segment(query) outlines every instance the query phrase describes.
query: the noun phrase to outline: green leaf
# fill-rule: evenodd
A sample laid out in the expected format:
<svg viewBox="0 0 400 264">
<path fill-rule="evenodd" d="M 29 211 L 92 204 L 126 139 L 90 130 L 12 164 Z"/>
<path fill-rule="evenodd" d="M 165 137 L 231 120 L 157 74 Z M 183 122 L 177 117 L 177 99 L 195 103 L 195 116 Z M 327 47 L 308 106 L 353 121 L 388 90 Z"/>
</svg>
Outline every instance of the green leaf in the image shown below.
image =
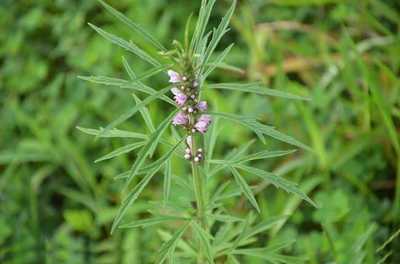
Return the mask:
<svg viewBox="0 0 400 264">
<path fill-rule="evenodd" d="M 195 222 L 192 222 L 192 225 L 193 229 L 196 233 L 199 238 L 200 242 L 205 250 L 208 263 L 212 264 L 215 262 L 213 261 L 214 257 L 213 254 L 209 240 L 209 236 L 210 236 L 204 229 Z"/>
<path fill-rule="evenodd" d="M 148 173 L 146 172 L 158 166 L 160 166 L 164 164 L 168 161 L 169 161 L 172 155 L 179 146 L 184 139 L 183 137 L 179 142 L 174 145 L 171 149 L 160 158 L 154 162 L 147 165 L 142 168 L 138 171 L 138 174 Z"/>
<path fill-rule="evenodd" d="M 176 110 L 170 114 L 160 125 L 154 133 L 152 133 L 148 140 L 146 144 L 140 151 L 137 156 L 137 158 L 131 169 L 125 185 L 125 188 L 127 188 L 141 167 L 143 165 L 146 158 L 150 153 L 153 148 L 157 145 L 162 135 L 170 124 L 171 120 L 178 110 Z"/>
<path fill-rule="evenodd" d="M 157 216 L 159 217 L 155 217 L 147 219 L 135 221 L 134 222 L 120 225 L 119 228 L 124 229 L 135 228 L 139 228 L 139 227 L 143 228 L 155 225 L 161 224 L 166 222 L 188 220 L 188 218 L 175 216 Z"/>
<path fill-rule="evenodd" d="M 233 166 L 235 166 L 235 167 L 257 176 L 269 182 L 278 188 L 281 188 L 286 191 L 297 195 L 315 207 L 318 208 L 318 206 L 303 192 L 298 188 L 296 184 L 276 175 L 270 172 L 268 172 L 252 167 L 247 166 L 242 164 L 238 164 Z"/>
<path fill-rule="evenodd" d="M 234 255 L 228 255 L 228 264 L 240 264 L 240 263 L 236 258 Z"/>
<path fill-rule="evenodd" d="M 177 244 L 179 240 L 183 235 L 188 227 L 190 223 L 189 221 L 187 224 L 186 224 L 178 230 L 175 233 L 170 240 L 163 244 L 158 254 L 156 263 L 163 264 L 166 259 L 168 255 L 174 251 Z"/>
<path fill-rule="evenodd" d="M 136 106 L 132 108 L 127 111 L 121 115 L 115 120 L 108 125 L 102 132 L 102 133 L 106 133 L 111 129 L 112 129 L 125 121 L 131 117 L 135 114 L 143 107 L 147 105 L 169 91 L 170 87 L 169 86 L 148 97 L 140 103 L 135 105 Z"/>
<path fill-rule="evenodd" d="M 263 124 L 259 122 L 253 117 L 244 116 L 227 113 L 209 112 L 210 115 L 218 116 L 231 121 L 239 123 L 248 128 L 252 130 L 259 138 L 265 144 L 265 137 L 263 136 L 268 136 L 276 139 L 283 142 L 299 147 L 312 152 L 312 150 L 308 146 L 289 136 L 285 134 L 278 131 L 272 127 Z"/>
<path fill-rule="evenodd" d="M 79 127 L 78 125 L 77 129 L 89 135 L 93 135 L 97 137 L 108 138 L 125 138 L 144 139 L 148 139 L 148 136 L 144 134 L 124 130 L 114 129 L 108 130 L 106 133 L 103 128 L 98 129 L 94 129 Z"/>
<path fill-rule="evenodd" d="M 236 162 L 242 163 L 255 160 L 267 159 L 279 157 L 291 154 L 297 151 L 295 150 L 280 150 L 274 151 L 264 150 L 266 151 L 262 151 L 252 154 L 248 155 L 244 157 L 233 160 Z"/>
<path fill-rule="evenodd" d="M 245 196 L 257 211 L 258 212 L 260 213 L 260 209 L 256 200 L 249 185 L 247 183 L 236 169 L 232 167 L 229 167 L 237 183 L 240 187 L 242 191 Z"/>
<path fill-rule="evenodd" d="M 114 86 L 123 89 L 127 89 L 145 93 L 148 94 L 153 95 L 157 93 L 157 91 L 152 88 L 145 85 L 139 82 L 132 82 L 122 79 L 114 78 L 103 76 L 78 76 L 79 79 L 93 83 L 97 84 L 101 84 L 107 86 Z M 167 96 L 161 94 L 160 99 L 172 105 L 175 105 L 175 103 L 172 99 Z M 124 67 L 126 67 L 126 65 L 124 62 Z"/>
<path fill-rule="evenodd" d="M 139 196 L 143 190 L 145 188 L 152 178 L 160 168 L 161 167 L 158 167 L 151 171 L 136 185 L 123 202 L 117 213 L 115 218 L 114 219 L 111 230 L 112 235 L 116 228 L 118 228 L 119 224 L 129 208 L 133 203 Z"/>
<path fill-rule="evenodd" d="M 199 50 L 199 44 L 203 38 L 211 13 L 211 12 L 216 1 L 217 0 L 210 0 L 207 4 L 207 0 L 203 0 L 201 4 L 199 16 L 196 26 L 195 31 L 192 38 L 191 45 L 191 50 L 195 52 L 196 54 Z"/>
<path fill-rule="evenodd" d="M 95 160 L 95 164 L 96 163 L 106 160 L 111 159 L 120 155 L 128 153 L 138 148 L 142 147 L 145 143 L 146 142 L 137 142 L 132 144 L 126 145 L 111 152 Z"/>
<path fill-rule="evenodd" d="M 161 43 L 143 28 L 142 27 L 125 16 L 120 12 L 116 10 L 112 7 L 103 1 L 102 0 L 98 0 L 105 8 L 108 12 L 124 23 L 130 28 L 134 31 L 139 34 L 153 45 L 161 50 L 165 51 L 166 50 Z"/>
<path fill-rule="evenodd" d="M 158 74 L 159 73 L 164 72 L 172 66 L 170 65 L 162 65 L 158 67 L 155 67 L 149 70 L 138 77 L 136 75 L 133 71 L 131 67 L 129 65 L 126 59 L 123 56 L 123 65 L 127 72 L 130 77 L 132 83 L 134 83 L 138 82 L 140 85 L 145 86 L 141 81 L 145 80 Z"/>
<path fill-rule="evenodd" d="M 212 54 L 220 41 L 225 33 L 229 31 L 227 29 L 230 21 L 235 9 L 237 1 L 235 0 L 234 0 L 226 15 L 223 17 L 218 27 L 214 31 L 209 45 L 207 48 L 204 61 L 203 60 L 203 65 L 208 63 L 209 60 Z"/>
<path fill-rule="evenodd" d="M 103 37 L 114 44 L 115 44 L 128 51 L 136 55 L 140 58 L 154 66 L 161 66 L 161 64 L 156 60 L 148 54 L 133 43 L 125 40 L 112 34 L 107 32 L 96 26 L 90 23 L 89 22 L 89 26 L 90 26 L 98 33 Z"/>
<path fill-rule="evenodd" d="M 271 96 L 275 97 L 279 97 L 288 99 L 305 100 L 310 100 L 310 98 L 291 94 L 280 90 L 266 88 L 262 83 L 256 82 L 258 83 L 225 83 L 209 84 L 205 86 L 206 88 L 215 89 L 219 89 L 236 91 L 245 92 L 261 95 Z"/>
<path fill-rule="evenodd" d="M 229 215 L 225 214 L 212 214 L 214 215 L 209 216 L 214 218 L 218 221 L 226 223 L 229 222 L 240 222 L 244 221 L 243 219 Z"/>
<path fill-rule="evenodd" d="M 168 160 L 165 167 L 164 176 L 163 193 L 163 197 L 164 203 L 168 202 L 169 200 L 171 187 L 172 173 L 171 160 Z"/>
<path fill-rule="evenodd" d="M 143 118 L 148 129 L 150 133 L 153 133 L 155 130 L 154 124 L 153 123 L 149 112 L 147 108 L 147 107 L 144 106 L 139 110 Z M 142 103 L 142 99 L 141 101 L 135 94 L 132 94 L 133 97 L 136 103 L 137 104 L 138 104 Z"/>
<path fill-rule="evenodd" d="M 231 164 L 233 160 L 236 160 L 242 157 L 255 141 L 256 140 L 250 140 L 245 144 L 241 146 L 237 149 L 235 149 L 230 152 L 225 156 L 224 160 L 209 160 L 208 163 L 211 164 L 218 164 L 218 166 L 215 166 L 213 170 L 209 173 L 210 177 L 226 167 L 227 165 Z"/>
<path fill-rule="evenodd" d="M 227 56 L 234 45 L 233 43 L 227 47 L 215 60 L 216 61 L 212 62 L 208 69 L 205 72 L 202 76 L 203 80 L 205 80 L 215 69 L 226 57 Z"/>
<path fill-rule="evenodd" d="M 287 219 L 287 216 L 279 216 L 275 217 L 270 217 L 262 222 L 251 228 L 244 236 L 244 240 L 245 240 L 252 237 L 273 227 L 278 224 Z"/>
<path fill-rule="evenodd" d="M 399 229 L 391 235 L 376 251 L 378 254 L 381 251 L 389 244 L 397 237 L 400 236 L 400 229 Z"/>
</svg>

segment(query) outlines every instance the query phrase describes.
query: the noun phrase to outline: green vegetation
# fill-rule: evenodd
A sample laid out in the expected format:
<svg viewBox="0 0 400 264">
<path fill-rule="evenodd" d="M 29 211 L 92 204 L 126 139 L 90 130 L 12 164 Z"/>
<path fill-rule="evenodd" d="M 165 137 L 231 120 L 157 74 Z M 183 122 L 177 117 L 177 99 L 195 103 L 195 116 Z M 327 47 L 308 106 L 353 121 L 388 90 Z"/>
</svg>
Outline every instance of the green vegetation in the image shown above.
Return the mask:
<svg viewBox="0 0 400 264">
<path fill-rule="evenodd" d="M 218 259 L 216 263 L 266 263 L 262 256 L 279 263 L 297 263 L 302 260 L 308 263 L 400 263 L 400 135 L 400 47 L 399 43 L 400 5 L 395 1 L 284 0 L 274 1 L 248 0 L 239 2 L 230 24 L 231 29 L 217 48 L 213 60 L 226 59 L 208 78 L 212 84 L 204 94 L 218 119 L 206 136 L 214 150 L 213 159 L 205 166 L 210 173 L 220 175 L 214 183 L 222 190 L 209 199 L 215 203 L 223 201 L 231 216 L 220 213 L 218 221 L 234 226 L 237 246 L 256 234 L 251 248 L 241 247 L 234 250 L 228 259 Z M 153 47 L 171 47 L 174 39 L 183 41 L 187 18 L 193 13 L 193 27 L 200 3 L 196 1 L 107 1 L 115 8 L 154 34 L 161 43 L 143 33 L 135 24 L 121 23 L 96 1 L 43 0 L 34 2 L 5 0 L 0 3 L 0 144 L 0 263 L 153 263 L 159 250 L 167 256 L 170 248 L 196 254 L 191 245 L 178 240 L 188 228 L 185 218 L 170 217 L 148 218 L 160 205 L 152 201 L 169 200 L 188 211 L 186 197 L 194 191 L 185 183 L 189 177 L 187 163 L 174 159 L 165 168 L 166 181 L 151 168 L 145 177 L 131 177 L 130 182 L 134 186 L 154 176 L 133 206 L 128 208 L 122 225 L 110 236 L 113 221 L 120 207 L 127 171 L 143 159 L 132 150 L 147 149 L 155 161 L 174 147 L 163 143 L 157 150 L 147 144 L 148 134 L 158 130 L 171 109 L 166 103 L 155 101 L 148 105 L 148 113 L 139 107 L 155 91 L 163 91 L 167 81 L 166 70 L 151 58 L 158 56 Z M 201 227 L 194 225 L 193 229 L 209 253 L 231 239 L 221 230 L 210 245 Z M 298 196 L 269 185 L 287 186 L 286 191 L 295 192 L 291 185 L 242 164 L 247 161 L 299 185 Z M 232 2 L 218 0 L 209 20 L 216 28 Z M 130 87 L 123 80 L 148 78 L 140 96 L 132 97 Z M 132 42 L 113 41 L 127 46 L 122 49 L 104 40 L 96 31 L 107 37 L 112 33 Z M 266 136 L 264 146 L 251 130 L 263 139 L 263 133 L 282 139 L 277 130 L 293 137 L 285 140 L 299 149 Z M 236 116 L 220 113 L 237 113 L 243 116 L 254 115 L 260 122 L 275 127 L 259 127 L 252 118 L 240 119 Z M 111 76 L 115 78 L 89 78 L 94 84 L 80 80 L 79 76 Z M 118 117 L 125 113 L 132 115 L 135 110 L 141 112 L 124 122 Z M 228 180 L 237 181 L 246 195 L 242 195 L 235 185 L 224 185 Z M 312 100 L 292 100 L 268 95 L 287 97 L 295 95 Z M 319 205 L 317 209 L 302 201 L 309 197 Z M 232 160 L 226 171 L 223 159 Z M 137 53 L 146 63 L 128 52 Z M 250 84 L 232 85 L 233 81 Z M 150 63 L 157 68 L 149 71 Z M 172 99 L 161 97 L 167 103 Z M 252 210 L 259 207 L 260 214 Z"/>
</svg>

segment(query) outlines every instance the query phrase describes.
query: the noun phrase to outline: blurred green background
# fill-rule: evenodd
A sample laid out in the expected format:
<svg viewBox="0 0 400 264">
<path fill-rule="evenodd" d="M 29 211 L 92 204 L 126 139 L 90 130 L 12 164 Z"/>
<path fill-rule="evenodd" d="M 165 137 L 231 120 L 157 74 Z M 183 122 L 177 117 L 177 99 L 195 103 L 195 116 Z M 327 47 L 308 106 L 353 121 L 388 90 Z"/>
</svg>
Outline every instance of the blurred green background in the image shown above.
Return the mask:
<svg viewBox="0 0 400 264">
<path fill-rule="evenodd" d="M 379 250 L 380 246 L 400 228 L 400 3 L 395 0 L 244 0 L 239 2 L 231 27 L 221 46 L 237 43 L 226 61 L 238 69 L 216 71 L 211 77 L 212 81 L 261 80 L 272 88 L 310 96 L 312 101 L 308 103 L 236 93 L 212 93 L 212 105 L 222 111 L 256 114 L 261 120 L 310 145 L 316 153 L 299 151 L 288 158 L 261 163 L 260 167 L 274 171 L 297 183 L 322 207 L 316 210 L 295 197 L 258 182 L 258 200 L 263 208 L 261 218 L 282 214 L 291 215 L 286 223 L 260 238 L 261 245 L 273 236 L 297 238 L 297 243 L 286 253 L 306 257 L 310 263 L 400 263 L 400 239 L 395 237 Z M 126 78 L 120 56 L 125 55 L 138 74 L 147 69 L 145 64 L 104 40 L 86 25 L 89 21 L 146 48 L 146 44 L 113 18 L 95 0 L 0 0 L 0 263 L 151 263 L 162 242 L 158 228 L 122 231 L 109 235 L 110 225 L 119 203 L 119 186 L 112 177 L 127 170 L 135 157 L 133 153 L 100 163 L 93 163 L 95 159 L 125 144 L 127 140 L 105 139 L 97 141 L 77 130 L 76 126 L 99 128 L 106 125 L 135 102 L 125 91 L 89 84 L 77 79 L 78 75 L 103 75 Z M 186 19 L 192 13 L 196 14 L 201 1 L 170 0 L 108 0 L 110 4 L 152 32 L 166 45 L 182 37 Z M 252 139 L 253 135 L 245 130 L 225 123 L 217 144 L 219 155 Z M 141 218 L 147 203 L 162 197 L 162 180 L 152 182 L 130 213 L 132 218 Z M 228 7 L 230 1 L 218 0 L 211 20 L 215 25 Z M 121 127 L 131 130 L 146 130 L 141 118 L 134 118 Z M 162 119 L 165 110 L 162 105 L 152 104 L 150 110 L 155 123 Z M 159 76 L 146 83 L 157 89 L 165 86 L 167 76 Z M 256 148 L 282 149 L 290 147 L 271 140 L 264 147 L 257 144 Z M 242 259 L 243 263 L 264 263 L 254 259 Z M 244 205 L 237 211 L 245 212 L 251 208 Z"/>
</svg>

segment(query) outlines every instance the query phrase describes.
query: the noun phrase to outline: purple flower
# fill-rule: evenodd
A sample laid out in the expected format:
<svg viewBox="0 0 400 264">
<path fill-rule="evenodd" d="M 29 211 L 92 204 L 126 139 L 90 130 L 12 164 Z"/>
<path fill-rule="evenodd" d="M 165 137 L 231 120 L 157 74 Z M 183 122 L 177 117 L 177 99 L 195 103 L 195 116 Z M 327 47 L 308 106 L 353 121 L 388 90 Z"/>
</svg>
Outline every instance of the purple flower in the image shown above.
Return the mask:
<svg viewBox="0 0 400 264">
<path fill-rule="evenodd" d="M 175 87 L 171 89 L 171 91 L 175 96 L 174 95 L 175 102 L 176 102 L 178 106 L 183 106 L 185 103 L 187 99 L 187 97 L 182 91 L 177 88 L 175 88 Z"/>
<path fill-rule="evenodd" d="M 197 121 L 194 127 L 196 128 L 196 130 L 203 134 L 206 133 L 207 130 L 211 122 L 211 117 L 208 115 L 201 115 L 199 119 Z"/>
<path fill-rule="evenodd" d="M 188 117 L 182 112 L 178 112 L 173 119 L 172 124 L 176 126 L 177 125 L 186 125 L 188 122 Z"/>
<path fill-rule="evenodd" d="M 200 101 L 197 105 L 197 109 L 198 109 L 203 112 L 207 110 L 208 109 L 208 105 L 206 101 Z"/>
<path fill-rule="evenodd" d="M 168 70 L 168 74 L 170 78 L 169 82 L 172 83 L 178 83 L 182 81 L 182 78 L 179 73 L 176 72 L 172 70 Z"/>
</svg>

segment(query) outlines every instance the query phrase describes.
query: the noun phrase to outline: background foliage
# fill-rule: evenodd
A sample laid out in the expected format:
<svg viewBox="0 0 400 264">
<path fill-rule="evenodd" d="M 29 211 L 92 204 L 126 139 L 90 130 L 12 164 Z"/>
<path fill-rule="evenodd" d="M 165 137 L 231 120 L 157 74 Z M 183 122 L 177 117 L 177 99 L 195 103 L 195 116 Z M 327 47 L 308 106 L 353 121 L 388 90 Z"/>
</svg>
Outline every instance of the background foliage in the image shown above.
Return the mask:
<svg viewBox="0 0 400 264">
<path fill-rule="evenodd" d="M 238 68 L 219 71 L 211 77 L 216 81 L 245 80 L 261 80 L 272 88 L 310 96 L 313 100 L 307 103 L 232 93 L 210 93 L 211 103 L 226 112 L 256 113 L 261 120 L 309 144 L 315 153 L 300 151 L 288 158 L 259 163 L 260 167 L 272 170 L 294 181 L 301 182 L 301 187 L 322 207 L 318 210 L 300 202 L 299 198 L 268 187 L 265 183 L 255 186 L 262 213 L 261 218 L 284 214 L 289 216 L 288 221 L 259 237 L 260 245 L 273 238 L 294 238 L 298 240 L 288 253 L 305 257 L 313 263 L 400 263 L 399 239 L 386 240 L 400 228 L 400 86 L 400 47 L 399 43 L 400 5 L 394 1 L 373 0 L 359 1 L 319 0 L 248 0 L 240 1 L 225 43 L 237 42 L 227 60 Z M 109 123 L 120 113 L 134 104 L 134 100 L 123 91 L 88 84 L 77 79 L 77 75 L 96 74 L 126 78 L 120 57 L 127 54 L 103 40 L 86 23 L 91 22 L 128 39 L 136 39 L 127 28 L 108 15 L 96 1 L 60 0 L 20 1 L 2 0 L 0 7 L 0 263 L 150 263 L 165 234 L 157 228 L 121 231 L 109 236 L 110 225 L 119 203 L 119 184 L 112 179 L 128 168 L 135 157 L 131 154 L 93 164 L 95 159 L 127 143 L 116 140 L 95 140 L 77 130 L 76 126 L 99 127 Z M 182 37 L 186 19 L 192 13 L 197 14 L 198 1 L 169 1 L 121 0 L 108 3 L 151 31 L 166 45 Z M 218 140 L 218 153 L 222 154 L 254 137 L 247 130 L 226 123 Z M 148 201 L 162 197 L 162 180 L 153 182 L 130 213 L 132 219 L 145 218 Z M 229 5 L 229 1 L 220 0 L 211 20 L 216 23 Z M 144 131 L 145 127 L 140 117 L 122 125 L 124 129 Z M 155 123 L 162 119 L 163 105 L 152 104 L 150 110 Z M 289 147 L 271 140 L 264 146 L 255 145 L 255 150 Z M 164 87 L 167 77 L 159 76 L 149 83 L 155 88 Z M 126 57 L 138 73 L 146 67 L 134 58 Z M 236 206 L 236 214 L 243 214 L 251 208 L 243 201 Z M 263 263 L 255 259 L 242 259 L 243 263 Z M 174 164 L 176 170 L 184 171 L 180 164 Z"/>
</svg>

